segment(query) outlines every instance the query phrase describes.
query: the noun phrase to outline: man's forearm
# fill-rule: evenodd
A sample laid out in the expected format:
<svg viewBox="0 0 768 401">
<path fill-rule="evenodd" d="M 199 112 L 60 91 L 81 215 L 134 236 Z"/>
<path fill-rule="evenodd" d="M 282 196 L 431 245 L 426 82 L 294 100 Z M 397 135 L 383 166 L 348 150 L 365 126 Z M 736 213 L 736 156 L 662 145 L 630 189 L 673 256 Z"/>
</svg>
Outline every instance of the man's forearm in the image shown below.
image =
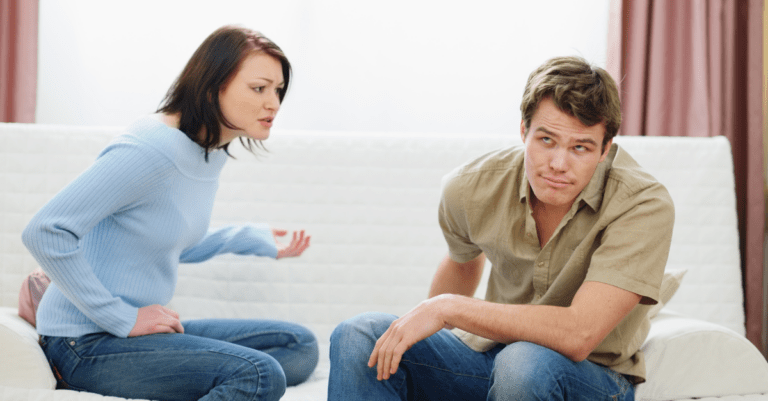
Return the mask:
<svg viewBox="0 0 768 401">
<path fill-rule="evenodd" d="M 585 335 L 576 323 L 575 317 L 568 308 L 539 305 L 506 305 L 493 303 L 467 297 L 445 295 L 442 301 L 443 316 L 447 325 L 459 328 L 467 332 L 502 343 L 507 344 L 517 341 L 526 341 L 538 344 L 556 351 L 575 361 L 585 359 L 578 350 L 586 341 L 582 339 Z"/>
<path fill-rule="evenodd" d="M 440 315 L 447 325 L 506 344 L 516 341 L 526 341 L 538 344 L 556 351 L 577 362 L 586 358 L 615 326 L 625 317 L 639 301 L 640 296 L 630 292 L 601 283 L 586 283 L 570 307 L 564 307 L 540 305 L 503 305 L 455 295 L 443 295 L 439 300 Z"/>
</svg>

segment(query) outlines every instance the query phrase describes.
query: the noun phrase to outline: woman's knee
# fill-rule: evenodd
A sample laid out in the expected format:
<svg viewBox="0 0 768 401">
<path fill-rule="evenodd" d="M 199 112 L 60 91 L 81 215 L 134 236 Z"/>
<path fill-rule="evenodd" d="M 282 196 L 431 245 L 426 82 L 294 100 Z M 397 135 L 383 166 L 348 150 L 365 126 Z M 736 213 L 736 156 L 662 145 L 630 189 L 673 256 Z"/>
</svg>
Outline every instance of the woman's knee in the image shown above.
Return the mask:
<svg viewBox="0 0 768 401">
<path fill-rule="evenodd" d="M 248 358 L 241 359 L 238 364 L 232 363 L 233 371 L 229 377 L 220 387 L 226 396 L 235 399 L 234 394 L 242 394 L 244 399 L 267 400 L 278 400 L 284 395 L 287 384 L 286 376 L 280 363 L 274 358 L 269 355 L 262 353 L 261 354 Z"/>
<path fill-rule="evenodd" d="M 287 385 L 290 386 L 296 385 L 306 381 L 316 368 L 319 360 L 319 349 L 317 340 L 314 334 L 308 329 L 303 327 L 295 332 L 295 342 L 288 347 L 295 355 L 291 358 L 286 358 L 283 362 Z"/>
</svg>

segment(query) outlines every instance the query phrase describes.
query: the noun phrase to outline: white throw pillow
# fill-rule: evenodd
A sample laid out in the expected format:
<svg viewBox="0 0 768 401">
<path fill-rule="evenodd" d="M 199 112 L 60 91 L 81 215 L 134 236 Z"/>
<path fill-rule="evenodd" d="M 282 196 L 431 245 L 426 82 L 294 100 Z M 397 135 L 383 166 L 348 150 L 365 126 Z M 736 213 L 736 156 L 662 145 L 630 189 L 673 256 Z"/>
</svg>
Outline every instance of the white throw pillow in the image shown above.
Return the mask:
<svg viewBox="0 0 768 401">
<path fill-rule="evenodd" d="M 636 386 L 636 401 L 647 401 L 685 399 L 742 394 L 768 393 L 768 363 L 755 346 L 743 336 L 723 326 L 684 316 L 668 311 L 661 311 L 652 323 L 648 337 L 642 348 L 645 357 L 647 381 Z"/>
<path fill-rule="evenodd" d="M 44 354 L 38 343 L 38 336 L 34 328 L 26 321 L 18 316 L 17 308 L 1 307 L 0 312 L 0 357 L 0 386 L 5 386 L 32 389 L 55 389 L 56 381 Z"/>
<path fill-rule="evenodd" d="M 648 318 L 653 319 L 659 312 L 670 300 L 678 289 L 681 283 L 683 278 L 687 272 L 687 269 L 667 269 L 664 274 L 660 289 L 659 302 L 648 310 Z"/>
</svg>

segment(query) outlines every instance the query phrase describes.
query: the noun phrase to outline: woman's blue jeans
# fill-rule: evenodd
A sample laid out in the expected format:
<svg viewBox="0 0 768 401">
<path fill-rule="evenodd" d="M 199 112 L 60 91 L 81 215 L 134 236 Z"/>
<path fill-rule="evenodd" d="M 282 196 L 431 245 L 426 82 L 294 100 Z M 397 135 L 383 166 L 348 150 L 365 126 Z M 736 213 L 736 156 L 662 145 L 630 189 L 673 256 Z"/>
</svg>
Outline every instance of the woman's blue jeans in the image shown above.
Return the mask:
<svg viewBox="0 0 768 401">
<path fill-rule="evenodd" d="M 260 320 L 209 319 L 183 322 L 185 334 L 156 334 L 122 339 L 106 333 L 97 333 L 75 338 L 41 336 L 41 345 L 59 380 L 59 387 L 125 398 L 142 398 L 159 400 L 277 400 L 284 394 L 286 385 L 294 385 L 306 380 L 316 366 L 318 359 L 318 344 L 312 332 L 300 325 L 282 321 Z"/>
<path fill-rule="evenodd" d="M 376 381 L 376 367 L 368 368 L 367 363 L 376 341 L 397 317 L 379 313 L 366 313 L 339 324 L 332 335 L 330 352 L 331 364 L 328 401 L 347 400 L 536 400 L 634 400 L 634 388 L 626 378 L 606 367 L 587 361 L 576 363 L 550 349 L 527 342 L 517 342 L 506 346 L 500 345 L 482 354 L 470 349 L 448 330 L 443 330 L 416 344 L 404 354 L 397 373 L 388 380 Z"/>
</svg>

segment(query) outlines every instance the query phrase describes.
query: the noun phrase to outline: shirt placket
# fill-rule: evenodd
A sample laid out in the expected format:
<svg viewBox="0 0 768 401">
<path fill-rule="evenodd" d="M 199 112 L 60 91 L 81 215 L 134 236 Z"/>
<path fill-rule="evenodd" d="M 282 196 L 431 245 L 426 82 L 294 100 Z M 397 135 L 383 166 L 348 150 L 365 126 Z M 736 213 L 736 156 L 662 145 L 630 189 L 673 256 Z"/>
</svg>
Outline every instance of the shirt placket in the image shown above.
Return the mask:
<svg viewBox="0 0 768 401">
<path fill-rule="evenodd" d="M 551 258 L 551 246 L 545 246 L 539 254 L 534 263 L 533 285 L 534 289 L 534 293 L 533 302 L 536 302 L 544 296 L 549 286 L 549 270 Z"/>
<path fill-rule="evenodd" d="M 551 246 L 546 246 L 542 249 L 539 242 L 535 223 L 529 206 L 526 221 L 526 241 L 530 247 L 533 255 L 537 255 L 533 262 L 533 268 L 532 283 L 534 290 L 534 294 L 532 302 L 536 302 L 543 297 L 546 292 L 548 287 L 549 269 L 551 257 Z"/>
</svg>

